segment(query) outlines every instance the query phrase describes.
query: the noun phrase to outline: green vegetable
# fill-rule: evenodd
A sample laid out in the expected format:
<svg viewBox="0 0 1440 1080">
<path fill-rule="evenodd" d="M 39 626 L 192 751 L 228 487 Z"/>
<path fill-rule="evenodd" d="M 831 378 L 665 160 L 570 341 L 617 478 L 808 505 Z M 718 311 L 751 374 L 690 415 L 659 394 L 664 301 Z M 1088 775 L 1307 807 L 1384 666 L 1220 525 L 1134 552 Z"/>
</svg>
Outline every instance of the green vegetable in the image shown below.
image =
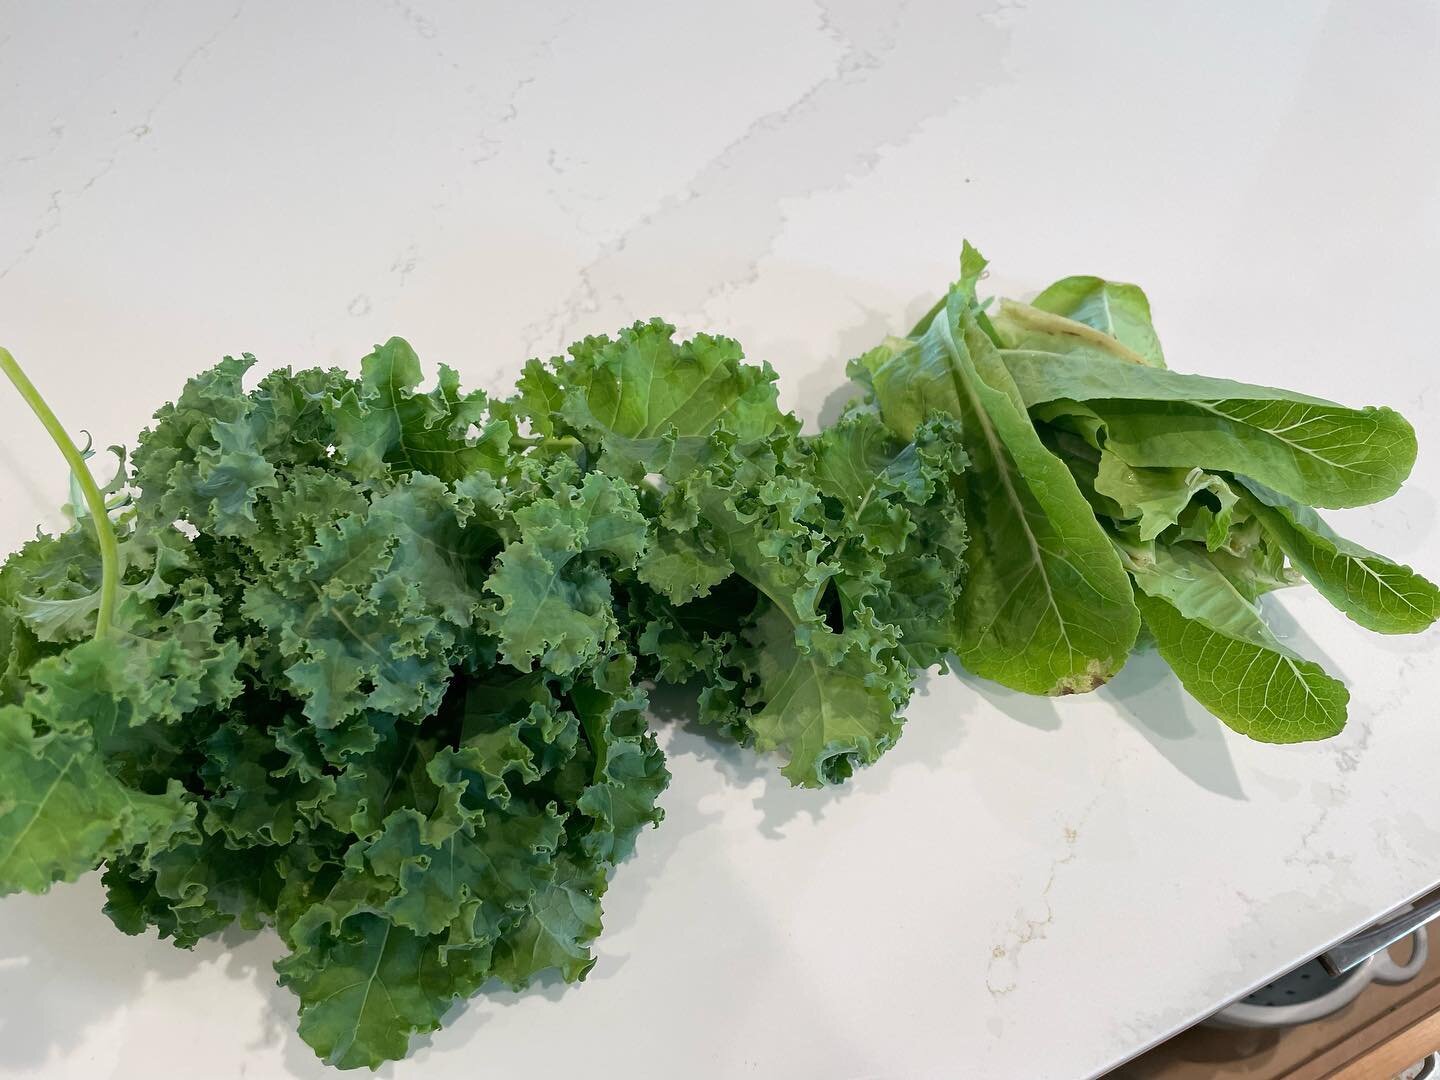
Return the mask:
<svg viewBox="0 0 1440 1080">
<path fill-rule="evenodd" d="M 1335 534 L 1313 510 L 1249 478 L 1240 478 L 1248 497 L 1244 503 L 1296 568 L 1336 607 L 1365 628 L 1382 633 L 1416 633 L 1428 628 L 1440 615 L 1440 589 L 1416 573 Z"/>
<path fill-rule="evenodd" d="M 228 926 L 273 927 L 287 947 L 276 973 L 297 997 L 300 1035 L 331 1065 L 378 1067 L 488 984 L 521 988 L 544 970 L 578 981 L 591 969 L 609 877 L 662 812 L 656 803 L 670 778 L 645 713 L 650 684 L 690 684 L 701 720 L 758 751 L 777 751 L 797 786 L 840 783 L 896 743 L 917 673 L 950 661 L 1024 692 L 1059 694 L 1091 690 L 1115 674 L 1145 634 L 1193 695 L 1235 730 L 1272 743 L 1321 738 L 1343 727 L 1348 690 L 1269 631 L 1258 598 L 1303 576 L 1359 624 L 1386 633 L 1421 631 L 1436 620 L 1440 594 L 1424 577 L 1333 534 L 1311 507 L 1363 505 L 1394 492 L 1414 462 L 1414 433 L 1398 414 L 1168 370 L 1143 291 L 1094 277 L 1063 278 L 1028 304 L 977 296 L 986 261 L 966 244 L 958 281 L 908 337 L 891 337 L 850 365 L 865 394 L 816 434 L 776 407 L 775 373 L 722 336 L 679 341 L 659 319 L 577 343 L 566 356 L 528 363 L 508 401 L 464 390 L 448 367 L 427 390 L 416 353 L 397 337 L 362 359 L 358 379 L 340 370 L 275 371 L 244 388 L 253 357 L 228 358 L 189 381 L 103 486 L 8 352 L 0 362 L 72 469 L 71 529 L 32 540 L 0 566 L 0 892 L 41 891 L 102 866 L 109 917 L 128 934 L 151 928 L 184 948 Z"/>
<path fill-rule="evenodd" d="M 495 977 L 517 988 L 545 969 L 576 980 L 588 971 L 609 871 L 661 815 L 655 803 L 669 776 L 644 719 L 645 696 L 612 609 L 609 574 L 634 565 L 648 539 L 633 487 L 528 445 L 481 395 L 460 396 L 451 372 L 422 394 L 414 353 L 395 339 L 364 360 L 359 381 L 337 371 L 272 372 L 247 394 L 240 383 L 251 359 L 227 360 L 193 380 L 140 439 L 127 480 L 138 491 L 122 508 L 100 510 L 60 537 L 33 540 L 0 571 L 0 622 L 6 675 L 0 726 L 0 891 L 40 891 L 104 863 L 109 915 L 128 933 L 152 926 L 184 947 L 230 924 L 274 926 L 290 949 L 277 970 L 299 999 L 301 1035 L 332 1065 L 373 1066 L 404 1053 L 412 1032 L 435 1029 L 453 1001 Z M 113 576 L 87 530 L 94 524 L 119 536 Z M 108 590 L 119 598 L 111 633 L 92 598 Z"/>
<path fill-rule="evenodd" d="M 955 424 L 936 420 L 900 441 L 868 414 L 811 437 L 776 407 L 773 371 L 745 364 L 735 342 L 707 336 L 676 343 L 670 326 L 656 321 L 581 343 L 549 365 L 532 362 L 511 402 L 463 393 L 449 368 L 425 391 L 414 351 L 395 338 L 362 360 L 359 380 L 337 370 L 275 371 L 245 391 L 250 358 L 228 359 L 187 383 L 102 492 L 67 439 L 62 442 L 91 512 L 64 535 L 33 540 L 0 569 L 0 892 L 44 890 L 103 864 L 110 918 L 131 934 L 151 926 L 184 947 L 231 924 L 274 927 L 289 949 L 276 971 L 298 998 L 301 1036 L 332 1065 L 377 1067 L 492 979 L 518 989 L 544 970 L 574 981 L 589 972 L 610 872 L 661 814 L 656 802 L 669 777 L 645 718 L 647 682 L 699 680 L 705 716 L 747 743 L 787 753 L 786 774 L 801 785 L 839 781 L 895 743 L 915 669 L 939 663 L 949 643 L 966 539 L 956 492 L 965 461 Z M 11 360 L 9 367 L 54 436 L 64 435 Z"/>
<path fill-rule="evenodd" d="M 1099 452 L 1098 465 L 1093 483 L 1095 491 L 1111 500 L 1116 509 L 1113 515 L 1121 520 L 1137 520 L 1139 538 L 1146 541 L 1154 539 L 1170 527 L 1178 524 L 1201 492 L 1207 493 L 1214 501 L 1210 519 L 1217 527 L 1211 547 L 1219 546 L 1228 534 L 1227 526 L 1232 517 L 1237 495 L 1222 477 L 1199 468 L 1185 469 L 1138 468 L 1130 465 L 1107 448 Z M 1209 543 L 1213 538 L 1208 529 L 1203 538 Z"/>
<path fill-rule="evenodd" d="M 1364 505 L 1393 495 L 1413 467 L 1417 448 L 1412 427 L 1396 412 L 1383 408 L 1352 409 L 1289 392 L 1134 365 L 1108 354 L 1078 350 L 1063 354 L 1005 350 L 1005 362 L 1028 407 L 1044 406 L 1038 415 L 1052 421 L 1084 403 L 1083 414 L 1094 419 L 1107 449 L 1133 466 L 1205 469 L 1246 473 L 1296 499 L 1331 508 Z"/>
<path fill-rule="evenodd" d="M 0 367 L 35 414 L 64 457 L 71 470 L 72 484 L 78 488 L 90 515 L 99 554 L 102 579 L 95 603 L 96 637 L 106 636 L 114 617 L 119 578 L 118 571 L 118 545 L 108 517 L 108 509 L 103 495 L 95 483 L 85 462 L 85 456 L 78 448 L 8 350 L 0 346 Z"/>
<path fill-rule="evenodd" d="M 914 669 L 939 664 L 949 644 L 966 537 L 956 513 L 958 478 L 967 464 L 954 423 L 937 422 L 896 437 L 871 415 L 854 415 L 818 436 L 803 437 L 795 420 L 776 409 L 773 371 L 743 365 L 735 343 L 703 335 L 680 345 L 672 341 L 673 327 L 653 320 L 609 338 L 590 338 L 550 365 L 532 363 L 512 408 L 547 439 L 577 448 L 612 484 L 637 483 L 637 507 L 649 522 L 651 540 L 645 556 L 614 566 L 616 587 L 627 597 L 620 628 L 648 678 L 699 684 L 702 715 L 745 742 L 786 753 L 785 776 L 806 787 L 838 782 L 885 751 L 898 737 Z"/>
<path fill-rule="evenodd" d="M 903 437 L 924 417 L 939 411 L 959 419 L 971 467 L 965 481 L 965 515 L 973 534 L 966 560 L 970 578 L 962 600 L 955 651 L 967 669 L 1030 693 L 1067 693 L 1091 690 L 1120 669 L 1134 644 L 1140 621 L 1126 576 L 1108 539 L 1065 466 L 1044 447 L 994 346 L 979 327 L 961 290 L 956 290 L 946 311 L 937 314 L 919 341 L 897 352 L 884 348 L 861 359 L 856 372 L 866 381 L 886 424 Z"/>
<path fill-rule="evenodd" d="M 1349 408 L 1308 395 L 1167 370 L 1146 297 L 1136 286 L 1090 277 L 1066 277 L 1029 303 L 980 301 L 975 290 L 986 263 L 967 244 L 958 282 L 907 339 L 890 338 L 852 365 L 871 406 L 900 434 L 935 411 L 961 420 L 974 464 L 966 478 L 966 512 L 974 536 L 956 651 L 965 666 L 1018 690 L 1053 693 L 1091 689 L 1116 672 L 1136 638 L 1136 608 L 1159 652 L 1193 696 L 1235 730 L 1264 741 L 1286 742 L 1330 736 L 1343 728 L 1348 693 L 1339 682 L 1282 645 L 1268 629 L 1256 602 L 1262 594 L 1306 578 L 1347 615 L 1370 629 L 1391 633 L 1423 631 L 1440 615 L 1440 591 L 1417 573 L 1334 535 L 1311 508 L 1363 506 L 1395 493 L 1416 457 L 1415 432 L 1390 408 Z M 1021 445 L 1041 446 L 1039 454 L 1018 455 Z M 1070 484 L 1055 479 L 1061 464 Z"/>
<path fill-rule="evenodd" d="M 1235 730 L 1266 742 L 1295 742 L 1324 738 L 1339 732 L 1344 724 L 1348 690 L 1314 663 L 1297 656 L 1274 637 L 1253 605 L 1204 554 L 1187 545 L 1158 546 L 1149 551 L 1126 549 L 1126 564 L 1137 587 L 1137 600 L 1162 657 L 1198 701 Z"/>
<path fill-rule="evenodd" d="M 1165 364 L 1159 340 L 1152 323 L 1148 298 L 1139 287 L 1091 276 L 1078 276 L 1064 279 L 1049 286 L 1030 303 L 1033 308 L 1064 317 L 1101 332 L 1141 357 L 1151 366 L 1163 368 Z"/>
</svg>

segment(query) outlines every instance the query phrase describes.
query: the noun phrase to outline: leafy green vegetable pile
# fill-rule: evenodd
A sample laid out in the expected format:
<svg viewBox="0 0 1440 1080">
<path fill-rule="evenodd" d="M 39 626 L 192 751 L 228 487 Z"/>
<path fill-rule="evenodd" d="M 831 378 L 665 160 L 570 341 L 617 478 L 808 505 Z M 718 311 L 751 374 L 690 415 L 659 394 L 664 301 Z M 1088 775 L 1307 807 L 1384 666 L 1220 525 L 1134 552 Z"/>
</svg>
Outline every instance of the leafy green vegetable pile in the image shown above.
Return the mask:
<svg viewBox="0 0 1440 1080">
<path fill-rule="evenodd" d="M 968 573 L 953 650 L 964 667 L 1020 691 L 1052 694 L 1090 691 L 1119 671 L 1145 626 L 1159 652 L 1192 696 L 1234 730 L 1266 742 L 1293 742 L 1333 736 L 1344 726 L 1349 693 L 1343 684 L 1285 646 L 1267 626 L 1255 602 L 1263 593 L 1307 579 L 1335 606 L 1364 627 L 1383 633 L 1419 633 L 1440 617 L 1440 590 L 1421 575 L 1335 535 L 1312 508 L 1364 506 L 1393 494 L 1409 474 L 1416 456 L 1415 432 L 1399 414 L 1387 408 L 1353 409 L 1292 392 L 1167 371 L 1146 298 L 1139 288 L 1091 277 L 1066 277 L 1030 302 L 979 303 L 975 289 L 987 262 L 966 244 L 961 279 L 908 338 L 888 340 L 851 365 L 888 428 L 901 438 L 936 411 L 960 420 L 970 464 L 963 505 L 973 536 L 965 560 Z"/>
<path fill-rule="evenodd" d="M 359 379 L 339 370 L 273 371 L 245 389 L 252 357 L 222 360 L 163 408 L 105 489 L 7 352 L 0 362 L 67 457 L 75 477 L 71 530 L 31 541 L 0 568 L 0 892 L 39 891 L 103 865 L 108 915 L 126 933 L 152 927 L 184 947 L 229 925 L 276 928 L 289 950 L 276 969 L 299 999 L 301 1036 L 330 1064 L 377 1067 L 492 979 L 519 988 L 545 970 L 575 981 L 589 970 L 609 873 L 652 823 L 669 774 L 646 720 L 646 687 L 660 681 L 694 685 L 700 718 L 759 750 L 779 750 L 796 785 L 839 783 L 895 743 L 915 674 L 956 656 L 965 668 L 1025 692 L 1090 691 L 1122 667 L 1143 627 L 1190 692 L 1230 726 L 1265 741 L 1317 738 L 1340 730 L 1348 692 L 1268 631 L 1254 600 L 1302 574 L 1358 623 L 1382 632 L 1415 632 L 1435 621 L 1440 595 L 1424 578 L 1332 534 L 1310 507 L 1359 505 L 1393 493 L 1414 462 L 1414 434 L 1397 414 L 1166 370 L 1141 290 L 1093 278 L 1065 278 L 1028 305 L 977 299 L 984 261 L 967 245 L 960 280 L 909 337 L 889 339 L 851 365 L 865 392 L 834 424 L 813 435 L 777 408 L 774 372 L 745 363 L 735 342 L 703 334 L 683 343 L 659 320 L 577 343 L 564 358 L 528 364 L 510 400 L 464 392 L 448 367 L 428 391 L 410 346 L 395 338 L 363 359 Z"/>
</svg>

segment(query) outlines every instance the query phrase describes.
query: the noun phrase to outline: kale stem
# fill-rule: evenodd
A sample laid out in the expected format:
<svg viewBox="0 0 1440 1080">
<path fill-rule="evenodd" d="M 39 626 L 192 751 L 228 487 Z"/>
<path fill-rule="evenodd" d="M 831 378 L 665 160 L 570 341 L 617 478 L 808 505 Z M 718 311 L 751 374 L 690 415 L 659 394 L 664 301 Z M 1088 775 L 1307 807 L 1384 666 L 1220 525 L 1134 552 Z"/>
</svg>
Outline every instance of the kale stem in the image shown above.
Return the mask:
<svg viewBox="0 0 1440 1080">
<path fill-rule="evenodd" d="M 112 625 L 119 584 L 119 561 L 118 544 L 105 500 L 79 450 L 38 391 L 6 348 L 0 347 L 0 366 L 44 427 L 66 460 L 79 485 L 91 517 L 101 563 L 100 603 L 97 612 L 95 638 L 100 639 L 107 635 Z"/>
</svg>

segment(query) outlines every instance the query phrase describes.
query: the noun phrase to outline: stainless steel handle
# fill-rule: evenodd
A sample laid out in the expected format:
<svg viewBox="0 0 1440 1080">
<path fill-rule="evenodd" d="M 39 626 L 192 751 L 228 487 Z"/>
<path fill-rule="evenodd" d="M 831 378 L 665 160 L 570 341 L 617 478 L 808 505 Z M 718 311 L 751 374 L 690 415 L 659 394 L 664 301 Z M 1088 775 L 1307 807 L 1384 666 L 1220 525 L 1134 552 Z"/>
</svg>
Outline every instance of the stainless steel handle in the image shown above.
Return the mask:
<svg viewBox="0 0 1440 1080">
<path fill-rule="evenodd" d="M 1403 911 L 1339 944 L 1320 956 L 1321 965 L 1334 977 L 1354 968 L 1379 952 L 1410 934 L 1423 925 L 1440 916 L 1440 897 L 1416 907 Z"/>
</svg>

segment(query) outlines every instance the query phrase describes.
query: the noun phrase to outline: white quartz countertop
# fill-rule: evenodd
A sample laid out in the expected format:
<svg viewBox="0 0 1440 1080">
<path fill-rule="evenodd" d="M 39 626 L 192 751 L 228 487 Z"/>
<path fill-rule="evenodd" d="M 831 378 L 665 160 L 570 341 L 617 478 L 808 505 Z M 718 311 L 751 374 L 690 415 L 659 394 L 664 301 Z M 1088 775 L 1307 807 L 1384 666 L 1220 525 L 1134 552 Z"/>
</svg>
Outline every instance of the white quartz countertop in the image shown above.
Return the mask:
<svg viewBox="0 0 1440 1080">
<path fill-rule="evenodd" d="M 265 365 L 355 364 L 374 342 L 403 333 L 428 363 L 450 362 L 475 386 L 505 388 L 526 357 L 651 314 L 733 335 L 780 372 L 782 401 L 812 422 L 843 400 L 843 360 L 889 330 L 904 329 L 952 275 L 963 236 L 993 259 L 992 289 L 1024 295 L 1067 273 L 1097 273 L 1146 287 L 1171 366 L 1404 410 L 1422 443 L 1413 481 L 1385 506 L 1334 516 L 1357 541 L 1440 574 L 1440 378 L 1434 322 L 1440 287 L 1440 8 L 1426 0 L 1075 4 L 1059 0 L 521 2 L 0 2 L 0 340 L 22 359 L 64 420 L 105 443 L 128 441 L 187 376 L 227 352 L 254 351 Z M 582 986 L 480 996 L 384 1077 L 1079 1078 L 1105 1069 L 1440 881 L 1440 634 L 1388 640 L 1360 630 L 1304 589 L 1273 605 L 1290 643 L 1343 674 L 1354 693 L 1349 728 L 1323 745 L 1250 744 L 1191 703 L 1154 657 L 1138 657 L 1099 694 L 1035 700 L 952 675 L 925 680 L 897 749 L 841 791 L 791 791 L 769 761 L 665 724 L 673 778 L 665 822 L 616 873 L 595 969 Z M 274 934 L 209 942 L 190 953 L 112 929 L 95 879 L 0 903 L 0 1078 L 320 1077 L 329 1074 L 295 1035 L 293 999 L 273 984 Z M 0 549 L 11 550 L 64 501 L 64 467 L 16 398 L 0 393 Z"/>
</svg>

